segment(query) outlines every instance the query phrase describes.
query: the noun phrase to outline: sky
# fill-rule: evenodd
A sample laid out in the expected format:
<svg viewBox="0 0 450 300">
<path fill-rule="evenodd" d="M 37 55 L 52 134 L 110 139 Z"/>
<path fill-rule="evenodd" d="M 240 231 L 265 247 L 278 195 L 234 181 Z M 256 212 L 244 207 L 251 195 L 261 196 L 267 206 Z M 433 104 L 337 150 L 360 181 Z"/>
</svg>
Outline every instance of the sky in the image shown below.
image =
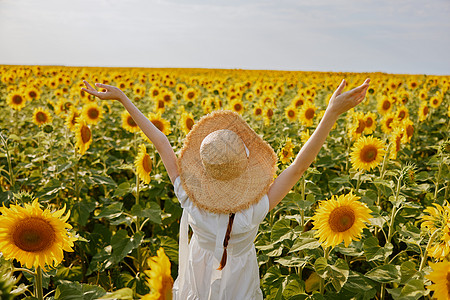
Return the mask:
<svg viewBox="0 0 450 300">
<path fill-rule="evenodd" d="M 450 75 L 450 0 L 317 0 L 313 1 L 293 0 L 266 1 L 262 0 L 165 0 L 0 0 L 0 64 L 126 67 L 153 67 L 250 69 L 350 72 L 381 72 L 403 74 L 423 74 Z"/>
</svg>

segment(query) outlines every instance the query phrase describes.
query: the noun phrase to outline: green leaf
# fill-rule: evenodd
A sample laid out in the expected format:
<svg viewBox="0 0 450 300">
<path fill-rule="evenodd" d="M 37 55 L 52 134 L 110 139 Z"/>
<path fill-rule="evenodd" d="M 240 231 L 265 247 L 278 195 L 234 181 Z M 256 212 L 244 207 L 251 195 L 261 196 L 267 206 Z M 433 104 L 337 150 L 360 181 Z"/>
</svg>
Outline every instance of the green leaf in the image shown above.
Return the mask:
<svg viewBox="0 0 450 300">
<path fill-rule="evenodd" d="M 123 213 L 122 206 L 123 208 L 123 203 L 121 202 L 115 202 L 105 207 L 104 207 L 98 215 L 93 218 L 98 219 L 104 218 L 108 219 L 113 219 L 118 217 Z"/>
<path fill-rule="evenodd" d="M 319 257 L 319 258 L 315 260 L 314 267 L 317 273 L 320 277 L 325 278 L 326 276 L 327 269 L 328 265 L 327 259 L 323 257 Z"/>
<path fill-rule="evenodd" d="M 142 241 L 144 234 L 140 231 L 136 233 L 133 237 L 129 238 L 127 231 L 121 228 L 111 239 L 112 252 L 111 259 L 112 263 L 118 263 L 129 253 L 134 249 L 138 247 Z"/>
<path fill-rule="evenodd" d="M 417 272 L 415 263 L 411 261 L 406 261 L 402 263 L 400 267 L 401 279 L 400 284 L 404 284 L 410 280 Z"/>
<path fill-rule="evenodd" d="M 390 243 L 385 245 L 385 247 L 380 247 L 379 244 L 378 239 L 372 236 L 364 241 L 363 247 L 365 256 L 366 256 L 367 261 L 374 261 L 378 260 L 383 262 L 385 258 L 392 254 L 393 249 L 393 245 Z"/>
<path fill-rule="evenodd" d="M 117 185 L 117 184 L 112 178 L 107 175 L 108 176 L 104 176 L 96 174 L 92 174 L 92 175 L 88 177 L 87 182 L 90 185 L 96 185 L 94 184 L 101 185 L 105 185 L 109 187 L 116 187 Z"/>
<path fill-rule="evenodd" d="M 292 239 L 293 235 L 292 229 L 290 227 L 290 221 L 286 219 L 282 218 L 284 219 L 279 220 L 273 225 L 271 235 L 271 240 L 273 243 L 277 243 L 282 241 L 286 239 Z"/>
<path fill-rule="evenodd" d="M 108 293 L 104 296 L 98 299 L 109 300 L 113 300 L 117 299 L 126 300 L 133 300 L 133 290 L 129 288 L 123 288 L 111 293 Z"/>
<path fill-rule="evenodd" d="M 307 261 L 305 258 L 295 257 L 289 256 L 284 256 L 274 261 L 286 267 L 303 267 L 306 265 Z"/>
<path fill-rule="evenodd" d="M 59 284 L 55 292 L 55 300 L 94 300 L 99 298 L 105 295 L 106 291 L 100 287 L 95 285 L 83 284 L 78 283 L 80 282 L 63 282 Z"/>
<path fill-rule="evenodd" d="M 301 280 L 298 275 L 294 274 L 295 275 L 289 275 L 286 279 L 287 284 L 285 286 L 283 292 L 283 297 L 287 298 L 288 299 L 292 299 L 292 297 L 305 293 L 305 285 L 304 281 Z"/>
<path fill-rule="evenodd" d="M 345 260 L 341 259 L 337 259 L 335 264 L 331 267 L 331 282 L 336 290 L 338 293 L 346 282 L 349 275 L 349 268 Z"/>
<path fill-rule="evenodd" d="M 178 264 L 178 251 L 179 247 L 178 242 L 174 239 L 170 237 L 166 236 L 162 236 L 161 238 L 160 236 L 161 243 L 161 247 L 163 247 L 165 253 L 171 261 L 172 261 L 176 264 Z"/>
<path fill-rule="evenodd" d="M 407 282 L 406 285 L 402 288 L 399 299 L 410 300 L 416 300 L 420 298 L 425 295 L 426 295 L 425 290 L 424 284 L 423 280 L 415 279 Z"/>
<path fill-rule="evenodd" d="M 131 214 L 135 216 L 145 218 L 149 218 L 150 221 L 157 224 L 161 224 L 161 210 L 159 205 L 155 202 L 149 202 L 146 204 L 148 208 L 143 209 L 139 204 L 135 204 L 132 208 L 131 210 Z"/>
<path fill-rule="evenodd" d="M 397 282 L 399 279 L 400 275 L 397 269 L 394 265 L 390 264 L 386 264 L 375 268 L 369 271 L 365 274 L 365 276 L 377 282 L 384 283 L 390 283 L 394 281 Z"/>
<path fill-rule="evenodd" d="M 73 205 L 71 209 L 71 215 L 70 217 L 72 221 L 79 224 L 83 226 L 86 225 L 92 211 L 95 209 L 96 205 L 94 202 L 83 201 L 79 201 L 79 202 L 73 204 Z"/>
<path fill-rule="evenodd" d="M 132 190 L 129 183 L 127 182 L 122 182 L 117 188 L 113 196 L 114 197 L 119 197 L 124 196 L 132 191 Z"/>
<path fill-rule="evenodd" d="M 313 238 L 306 238 L 298 237 L 300 238 L 296 239 L 289 253 L 300 251 L 307 249 L 314 249 L 319 248 L 321 244 L 320 243 L 317 239 Z"/>
</svg>

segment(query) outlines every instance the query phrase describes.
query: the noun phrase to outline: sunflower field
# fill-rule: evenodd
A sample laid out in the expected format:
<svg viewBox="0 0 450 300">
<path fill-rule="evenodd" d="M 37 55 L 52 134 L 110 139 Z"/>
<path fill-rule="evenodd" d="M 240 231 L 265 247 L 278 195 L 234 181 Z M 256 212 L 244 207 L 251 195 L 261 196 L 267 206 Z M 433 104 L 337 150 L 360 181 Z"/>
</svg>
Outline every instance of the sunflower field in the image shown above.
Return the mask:
<svg viewBox="0 0 450 300">
<path fill-rule="evenodd" d="M 258 134 L 271 145 L 279 157 L 277 174 L 286 169 L 317 126 L 332 94 L 344 77 L 348 83 L 346 90 L 358 86 L 368 77 L 371 81 L 366 100 L 339 118 L 315 161 L 283 201 L 269 213 L 261 225 L 255 242 L 261 278 L 261 288 L 266 299 L 450 299 L 450 207 L 449 203 L 450 167 L 450 76 L 406 75 L 371 73 L 298 72 L 243 70 L 105 68 L 34 66 L 4 66 L 0 67 L 0 201 L 0 299 L 171 299 L 171 288 L 178 271 L 178 245 L 179 223 L 182 211 L 162 162 L 151 143 L 119 102 L 100 100 L 82 91 L 84 80 L 118 86 L 160 131 L 166 134 L 176 153 L 181 150 L 185 136 L 200 117 L 215 110 L 226 109 L 239 113 Z"/>
</svg>

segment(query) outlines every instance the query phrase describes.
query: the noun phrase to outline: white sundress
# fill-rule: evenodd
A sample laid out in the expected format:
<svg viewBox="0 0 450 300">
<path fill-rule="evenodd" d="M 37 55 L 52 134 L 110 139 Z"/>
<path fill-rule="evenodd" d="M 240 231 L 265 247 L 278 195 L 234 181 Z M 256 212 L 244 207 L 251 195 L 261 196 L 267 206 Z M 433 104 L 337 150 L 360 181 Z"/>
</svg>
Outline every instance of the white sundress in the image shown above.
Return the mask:
<svg viewBox="0 0 450 300">
<path fill-rule="evenodd" d="M 236 213 L 227 250 L 227 262 L 223 270 L 217 270 L 223 253 L 223 243 L 229 219 L 229 214 L 214 214 L 201 209 L 194 205 L 182 187 L 180 177 L 176 177 L 174 184 L 175 193 L 183 209 L 180 228 L 179 263 L 179 275 L 174 284 L 173 291 L 173 299 L 178 300 L 262 300 L 263 296 L 260 287 L 260 281 L 259 272 L 254 241 L 258 231 L 259 225 L 265 217 L 269 209 L 269 201 L 267 195 L 263 196 L 260 201 L 247 209 Z M 192 227 L 193 234 L 188 245 L 188 224 Z"/>
</svg>

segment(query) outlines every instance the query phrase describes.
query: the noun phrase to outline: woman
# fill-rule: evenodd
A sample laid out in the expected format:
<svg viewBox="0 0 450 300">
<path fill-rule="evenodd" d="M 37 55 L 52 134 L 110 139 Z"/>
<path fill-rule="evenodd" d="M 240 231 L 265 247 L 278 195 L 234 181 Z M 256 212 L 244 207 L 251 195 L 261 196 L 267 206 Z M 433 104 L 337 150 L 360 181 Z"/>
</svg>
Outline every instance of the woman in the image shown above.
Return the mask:
<svg viewBox="0 0 450 300">
<path fill-rule="evenodd" d="M 343 93 L 347 81 L 343 80 L 332 96 L 324 115 L 315 131 L 299 152 L 293 163 L 274 180 L 277 159 L 273 149 L 254 132 L 238 114 L 227 111 L 218 111 L 201 118 L 186 137 L 185 143 L 178 160 L 166 136 L 155 127 L 136 107 L 121 90 L 116 87 L 96 83 L 98 87 L 106 90 L 100 93 L 85 81 L 84 91 L 105 100 L 111 99 L 120 101 L 147 137 L 152 141 L 160 155 L 167 171 L 183 210 L 180 227 L 179 275 L 174 285 L 173 292 L 174 299 L 263 299 L 259 283 L 259 272 L 254 244 L 259 225 L 269 211 L 275 207 L 286 195 L 301 177 L 317 155 L 330 131 L 340 115 L 359 104 L 364 98 L 371 79 L 366 79 L 363 85 Z M 194 232 L 188 244 L 188 223 Z"/>
</svg>

